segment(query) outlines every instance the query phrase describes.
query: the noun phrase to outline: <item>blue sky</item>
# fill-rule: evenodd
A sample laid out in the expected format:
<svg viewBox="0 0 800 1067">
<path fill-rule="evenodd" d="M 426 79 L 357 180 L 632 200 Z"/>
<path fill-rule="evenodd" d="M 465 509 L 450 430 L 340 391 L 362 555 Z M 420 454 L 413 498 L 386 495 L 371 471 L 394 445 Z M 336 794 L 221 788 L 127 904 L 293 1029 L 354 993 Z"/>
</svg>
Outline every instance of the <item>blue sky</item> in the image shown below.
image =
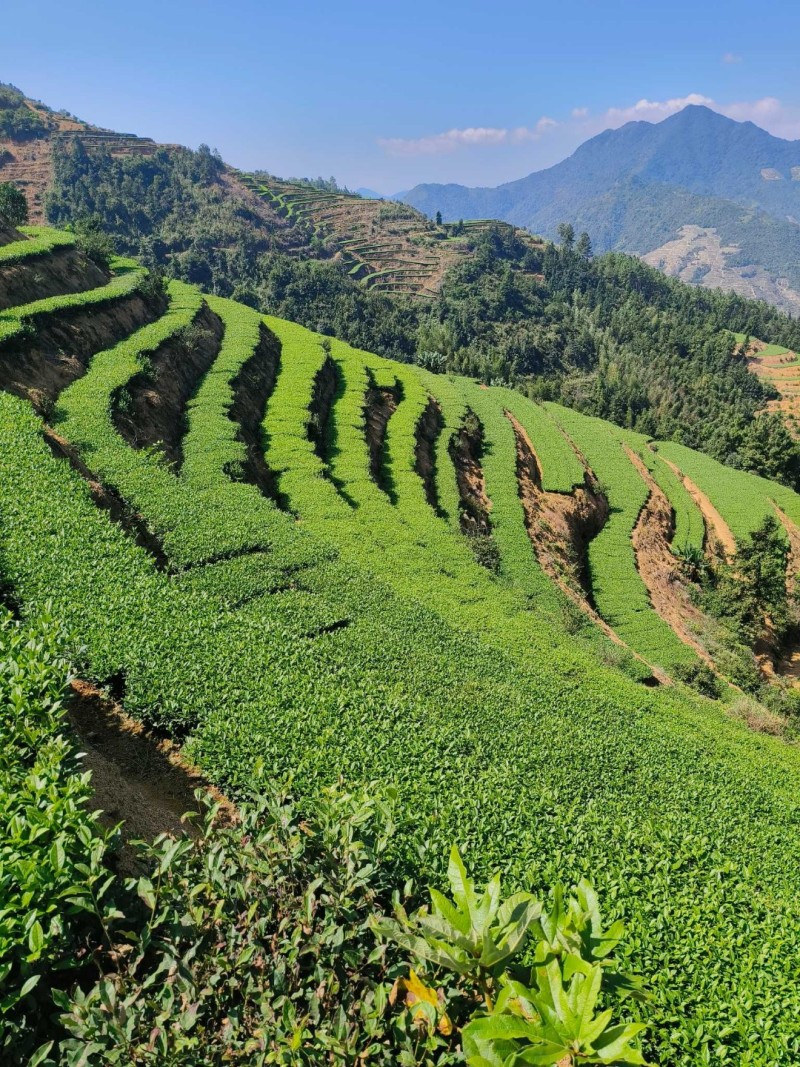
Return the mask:
<svg viewBox="0 0 800 1067">
<path fill-rule="evenodd" d="M 368 186 L 389 193 L 425 180 L 495 185 L 557 162 L 593 133 L 636 117 L 657 121 L 694 98 L 738 118 L 750 118 L 781 136 L 800 138 L 800 4 L 786 0 L 758 5 L 740 0 L 674 0 L 669 4 L 629 0 L 514 0 L 381 3 L 220 0 L 139 0 L 134 4 L 40 1 L 6 6 L 0 43 L 0 76 L 56 108 L 65 108 L 97 124 L 196 147 L 202 141 L 218 148 L 229 162 L 244 168 L 262 167 L 280 175 L 333 175 L 351 187 Z"/>
</svg>

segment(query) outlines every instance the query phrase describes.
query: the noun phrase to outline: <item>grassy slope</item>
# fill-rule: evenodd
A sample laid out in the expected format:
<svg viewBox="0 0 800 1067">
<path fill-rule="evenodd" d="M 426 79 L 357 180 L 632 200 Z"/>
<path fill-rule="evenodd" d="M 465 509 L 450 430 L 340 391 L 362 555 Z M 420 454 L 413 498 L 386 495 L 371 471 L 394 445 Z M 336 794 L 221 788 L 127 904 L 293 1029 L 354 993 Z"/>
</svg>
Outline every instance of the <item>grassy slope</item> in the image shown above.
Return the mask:
<svg viewBox="0 0 800 1067">
<path fill-rule="evenodd" d="M 225 478 L 208 442 L 224 438 L 225 388 L 252 349 L 254 313 L 220 300 L 215 308 L 226 322 L 226 348 L 196 394 L 183 471 L 175 475 L 148 452 L 134 452 L 109 429 L 107 406 L 112 390 L 134 372 L 147 336 L 96 358 L 88 375 L 63 394 L 61 431 L 74 438 L 97 474 L 112 481 L 161 536 L 172 567 L 164 572 L 94 505 L 84 481 L 49 452 L 26 403 L 0 394 L 0 552 L 16 596 L 24 607 L 50 599 L 84 653 L 84 670 L 100 679 L 124 672 L 130 709 L 190 737 L 190 749 L 215 778 L 244 791 L 254 762 L 262 758 L 276 777 L 291 771 L 302 795 L 339 776 L 398 785 L 411 865 L 436 873 L 450 840 L 457 839 L 487 867 L 500 864 L 514 880 L 542 885 L 590 870 L 608 906 L 624 915 L 631 928 L 630 963 L 648 976 L 656 1000 L 643 1013 L 657 1022 L 651 1057 L 661 1064 L 723 1061 L 720 1044 L 741 1064 L 792 1063 L 800 1048 L 796 988 L 800 850 L 795 821 L 800 771 L 795 750 L 731 723 L 719 706 L 677 691 L 652 692 L 600 663 L 586 644 L 542 621 L 512 578 L 494 579 L 476 565 L 451 527 L 429 514 L 411 472 L 408 432 L 399 421 L 386 442 L 399 496 L 396 506 L 368 478 L 359 403 L 367 366 L 383 379 L 405 376 L 410 400 L 415 372 L 334 342 L 331 353 L 341 375 L 331 451 L 321 460 L 305 434 L 313 377 L 325 358 L 318 336 L 291 324 L 269 320 L 284 345 L 280 375 L 265 418 L 267 452 L 299 523 L 247 486 Z M 414 811 L 435 814 L 438 825 L 420 859 L 411 848 Z M 223 542 L 238 557 L 219 562 L 215 549 Z M 173 307 L 186 307 L 186 287 L 176 288 Z M 421 375 L 419 401 L 436 381 Z M 328 632 L 329 621 L 346 619 L 349 625 Z M 784 510 L 800 507 L 781 491 Z M 175 505 L 196 498 L 190 513 Z"/>
</svg>

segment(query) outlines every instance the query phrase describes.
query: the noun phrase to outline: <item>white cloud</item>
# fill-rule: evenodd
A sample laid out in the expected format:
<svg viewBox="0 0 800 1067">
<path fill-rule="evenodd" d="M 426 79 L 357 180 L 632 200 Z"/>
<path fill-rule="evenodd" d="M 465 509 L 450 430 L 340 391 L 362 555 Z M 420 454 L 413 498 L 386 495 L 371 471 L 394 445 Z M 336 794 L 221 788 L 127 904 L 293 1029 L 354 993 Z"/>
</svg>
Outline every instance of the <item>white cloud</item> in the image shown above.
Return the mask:
<svg viewBox="0 0 800 1067">
<path fill-rule="evenodd" d="M 592 119 L 592 125 L 601 124 L 602 128 L 617 127 L 631 121 L 641 120 L 655 122 L 674 114 L 689 105 L 702 105 L 713 107 L 715 103 L 712 99 L 701 94 L 691 93 L 684 97 L 670 99 L 663 101 L 651 101 L 643 98 L 633 105 L 625 108 L 611 108 Z"/>
<path fill-rule="evenodd" d="M 631 106 L 623 108 L 611 108 L 596 115 L 587 114 L 576 123 L 584 136 L 590 136 L 605 129 L 618 127 L 630 121 L 642 120 L 652 122 L 658 122 L 678 112 L 688 105 L 703 105 L 737 121 L 750 121 L 778 136 L 789 139 L 800 138 L 800 109 L 785 106 L 778 98 L 765 97 L 752 101 L 721 103 L 702 94 L 692 93 L 687 96 L 660 101 L 641 100 Z"/>
<path fill-rule="evenodd" d="M 416 138 L 381 138 L 378 143 L 388 155 L 405 157 L 448 154 L 464 148 L 487 146 L 500 146 L 535 142 L 556 129 L 575 144 L 608 128 L 617 128 L 631 121 L 659 122 L 690 105 L 703 105 L 738 121 L 751 121 L 778 136 L 790 139 L 800 138 L 800 108 L 787 106 L 775 97 L 765 97 L 752 101 L 721 103 L 701 93 L 691 93 L 657 102 L 644 98 L 627 107 L 613 107 L 595 114 L 585 107 L 573 108 L 569 119 L 561 123 L 547 116 L 541 117 L 534 125 L 513 128 L 499 127 L 469 127 Z"/>
<path fill-rule="evenodd" d="M 722 63 L 729 65 L 738 64 L 742 62 L 742 56 L 738 54 L 728 51 L 722 57 Z"/>
<path fill-rule="evenodd" d="M 784 110 L 779 100 L 772 97 L 767 97 L 751 102 L 741 102 L 724 105 L 715 106 L 716 110 L 738 121 L 751 121 L 761 125 L 774 121 L 780 122 L 784 115 Z"/>
<path fill-rule="evenodd" d="M 556 121 L 543 115 L 532 127 L 503 128 L 483 127 L 470 127 L 462 129 L 452 129 L 445 132 L 414 139 L 398 138 L 380 138 L 378 143 L 388 154 L 400 156 L 433 155 L 451 152 L 459 148 L 503 144 L 516 144 L 528 141 L 534 141 L 559 125 Z"/>
</svg>

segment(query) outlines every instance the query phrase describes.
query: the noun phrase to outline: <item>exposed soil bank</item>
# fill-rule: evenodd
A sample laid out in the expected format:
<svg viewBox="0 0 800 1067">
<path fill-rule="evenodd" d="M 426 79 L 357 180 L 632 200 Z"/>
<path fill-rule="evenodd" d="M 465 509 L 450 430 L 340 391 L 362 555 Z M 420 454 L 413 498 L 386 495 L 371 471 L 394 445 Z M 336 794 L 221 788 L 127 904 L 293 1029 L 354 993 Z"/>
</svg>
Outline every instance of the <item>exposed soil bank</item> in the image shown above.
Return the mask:
<svg viewBox="0 0 800 1067">
<path fill-rule="evenodd" d="M 184 758 L 174 743 L 150 733 L 92 685 L 76 679 L 67 706 L 69 720 L 80 740 L 84 767 L 92 772 L 93 808 L 104 812 L 101 820 L 107 827 L 124 820 L 122 831 L 125 842 L 137 839 L 151 840 L 162 833 L 177 834 L 185 830 L 195 833 L 190 821 L 182 824 L 181 815 L 203 810 L 193 793 L 201 788 L 222 804 L 221 817 L 230 822 L 236 819 L 235 809 L 228 800 L 206 781 L 199 770 Z M 126 846 L 120 857 L 120 868 L 129 872 L 134 870 L 133 850 Z"/>
<path fill-rule="evenodd" d="M 586 550 L 589 542 L 600 532 L 608 518 L 608 503 L 587 475 L 585 485 L 568 494 L 543 491 L 541 466 L 530 439 L 519 422 L 506 410 L 506 415 L 513 427 L 516 441 L 518 486 L 525 513 L 527 527 L 536 555 L 545 571 L 553 578 L 565 584 L 589 601 L 591 592 L 586 562 Z"/>
<path fill-rule="evenodd" d="M 786 581 L 787 592 L 790 598 L 798 596 L 798 576 L 800 572 L 800 530 L 790 518 L 773 502 L 773 507 L 789 541 L 789 552 L 787 560 Z M 778 655 L 773 658 L 773 669 L 775 674 L 795 685 L 800 685 L 800 634 L 793 632 Z"/>
<path fill-rule="evenodd" d="M 387 465 L 384 445 L 388 422 L 402 400 L 402 391 L 398 384 L 392 388 L 377 388 L 373 383 L 366 391 L 364 404 L 365 432 L 369 453 L 369 466 L 371 477 L 380 488 L 394 501 L 393 487 Z"/>
<path fill-rule="evenodd" d="M 260 339 L 251 357 L 245 362 L 232 382 L 232 404 L 228 415 L 239 427 L 237 436 L 247 449 L 245 479 L 258 487 L 263 494 L 273 498 L 278 496 L 275 477 L 264 460 L 264 447 L 262 437 L 262 425 L 267 405 L 274 388 L 281 356 L 281 345 L 277 337 L 262 324 L 260 328 Z"/>
<path fill-rule="evenodd" d="M 639 516 L 631 537 L 638 571 L 647 589 L 653 608 L 683 642 L 693 649 L 708 666 L 715 669 L 713 660 L 694 634 L 692 629 L 703 630 L 708 624 L 701 611 L 691 601 L 670 547 L 674 533 L 674 518 L 671 505 L 640 457 L 632 450 L 624 445 L 628 457 L 648 486 L 649 493 L 647 501 Z"/>
<path fill-rule="evenodd" d="M 135 292 L 89 309 L 74 308 L 42 319 L 35 333 L 31 337 L 14 338 L 13 343 L 0 348 L 0 388 L 31 401 L 38 412 L 48 417 L 59 394 L 70 384 L 85 373 L 94 354 L 113 346 L 136 330 L 156 320 L 164 312 L 164 302 Z"/>
<path fill-rule="evenodd" d="M 186 427 L 186 405 L 218 355 L 224 328 L 221 320 L 204 302 L 189 328 L 168 340 L 149 356 L 150 369 L 134 376 L 112 399 L 112 418 L 120 434 L 135 448 L 160 447 L 169 462 L 179 468 L 182 461 L 182 441 Z"/>
<path fill-rule="evenodd" d="M 545 572 L 571 601 L 614 643 L 626 649 L 637 659 L 644 663 L 642 657 L 631 649 L 599 614 L 593 605 L 586 561 L 586 549 L 589 541 L 599 533 L 608 518 L 608 504 L 604 496 L 597 490 L 594 478 L 581 456 L 586 471 L 584 487 L 575 489 L 571 495 L 546 492 L 542 489 L 541 467 L 531 442 L 524 429 L 507 410 L 506 414 L 514 429 L 516 442 L 518 489 L 524 512 L 526 526 L 535 556 Z M 660 671 L 648 684 L 656 685 L 669 680 Z"/>
<path fill-rule="evenodd" d="M 332 358 L 328 355 L 313 380 L 311 401 L 309 405 L 310 417 L 308 425 L 308 437 L 313 443 L 315 452 L 322 461 L 328 463 L 331 433 L 330 418 L 332 405 L 340 384 L 338 370 Z"/>
<path fill-rule="evenodd" d="M 7 222 L 4 216 L 0 216 L 0 246 L 24 240 L 26 235 L 17 230 L 11 224 Z"/>
<path fill-rule="evenodd" d="M 415 428 L 415 470 L 422 480 L 427 503 L 440 515 L 439 503 L 436 483 L 435 454 L 436 442 L 442 430 L 443 420 L 439 405 L 431 396 Z"/>
<path fill-rule="evenodd" d="M 481 462 L 483 451 L 483 430 L 480 422 L 473 412 L 468 411 L 463 425 L 450 441 L 449 450 L 454 465 L 461 504 L 460 524 L 463 532 L 473 535 L 491 536 L 489 516 L 491 504 L 486 491 L 484 474 Z"/>
<path fill-rule="evenodd" d="M 71 294 L 99 287 L 107 283 L 110 276 L 75 248 L 61 247 L 46 255 L 36 256 L 1 266 L 0 275 L 0 311 L 52 296 Z"/>
</svg>

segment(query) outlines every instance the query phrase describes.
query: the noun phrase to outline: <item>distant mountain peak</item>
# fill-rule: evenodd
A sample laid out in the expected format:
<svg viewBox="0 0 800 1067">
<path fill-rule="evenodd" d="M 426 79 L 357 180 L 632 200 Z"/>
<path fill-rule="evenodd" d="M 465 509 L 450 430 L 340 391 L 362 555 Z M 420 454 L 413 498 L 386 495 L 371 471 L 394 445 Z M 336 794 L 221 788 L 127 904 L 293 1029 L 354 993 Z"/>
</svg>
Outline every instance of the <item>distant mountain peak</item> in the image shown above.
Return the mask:
<svg viewBox="0 0 800 1067">
<path fill-rule="evenodd" d="M 430 216 L 441 210 L 444 220 L 496 217 L 555 239 L 559 223 L 569 221 L 576 229 L 589 231 L 596 251 L 618 250 L 647 254 L 677 239 L 686 225 L 716 232 L 735 272 L 754 267 L 772 280 L 774 302 L 785 307 L 787 284 L 800 293 L 800 228 L 793 220 L 800 218 L 800 141 L 788 141 L 774 136 L 753 123 L 737 121 L 704 104 L 691 104 L 660 122 L 636 120 L 588 139 L 568 158 L 551 167 L 495 188 L 468 188 L 457 185 L 419 185 L 401 198 Z"/>
</svg>

